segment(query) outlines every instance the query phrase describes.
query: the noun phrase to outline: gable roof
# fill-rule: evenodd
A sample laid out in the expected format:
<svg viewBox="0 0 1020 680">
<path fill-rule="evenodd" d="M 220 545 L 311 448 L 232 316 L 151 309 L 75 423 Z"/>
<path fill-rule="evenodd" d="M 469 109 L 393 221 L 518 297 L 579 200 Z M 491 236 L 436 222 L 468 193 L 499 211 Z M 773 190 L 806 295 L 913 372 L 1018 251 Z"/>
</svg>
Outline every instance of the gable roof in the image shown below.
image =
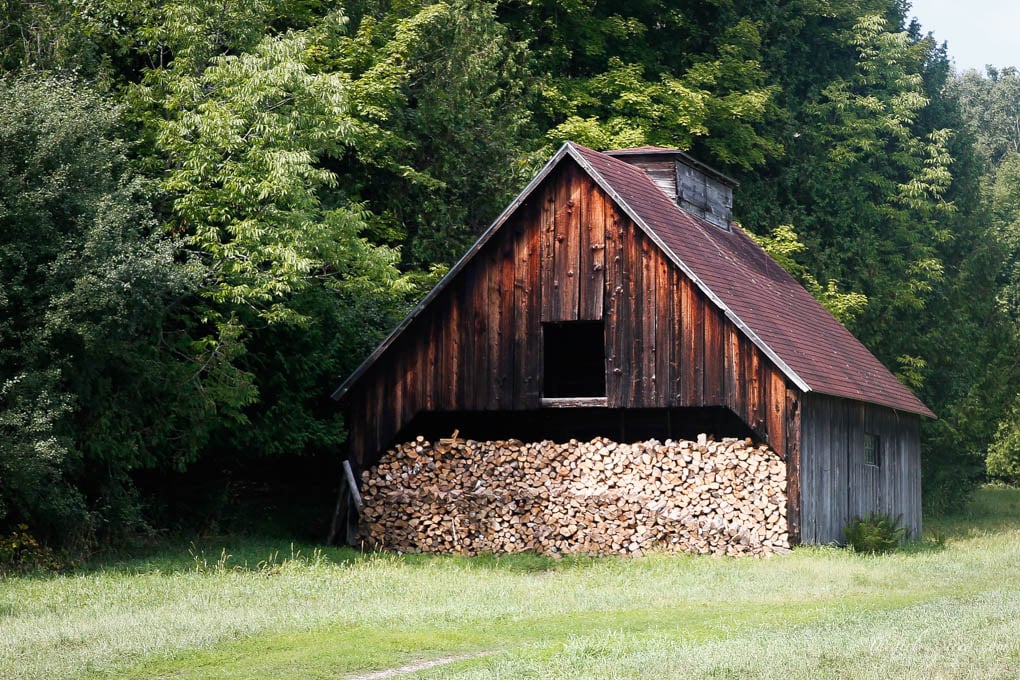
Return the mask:
<svg viewBox="0 0 1020 680">
<path fill-rule="evenodd" d="M 564 158 L 571 157 L 745 335 L 803 392 L 810 391 L 867 402 L 932 417 L 936 416 L 814 298 L 737 226 L 724 230 L 679 208 L 642 170 L 612 156 L 567 141 L 461 259 L 376 350 L 332 395 L 339 400 L 443 289 Z M 626 153 L 657 153 L 663 150 L 652 147 L 622 151 Z"/>
</svg>

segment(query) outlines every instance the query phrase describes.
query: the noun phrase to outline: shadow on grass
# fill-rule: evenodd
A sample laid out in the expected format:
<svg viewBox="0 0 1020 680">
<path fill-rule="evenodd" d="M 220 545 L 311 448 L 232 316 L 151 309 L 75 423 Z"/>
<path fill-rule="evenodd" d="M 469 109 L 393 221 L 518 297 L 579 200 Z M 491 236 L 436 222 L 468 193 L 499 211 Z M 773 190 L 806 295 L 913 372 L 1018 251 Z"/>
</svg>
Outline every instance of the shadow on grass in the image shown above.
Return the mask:
<svg viewBox="0 0 1020 680">
<path fill-rule="evenodd" d="M 401 554 L 346 547 L 326 546 L 274 537 L 226 534 L 191 538 L 180 536 L 126 551 L 98 555 L 72 569 L 74 573 L 85 574 L 101 572 L 126 574 L 233 571 L 251 571 L 268 572 L 289 562 L 325 563 L 342 567 L 381 560 L 409 566 L 439 565 L 469 569 L 513 573 L 537 573 L 569 570 L 626 558 L 583 555 L 550 556 L 530 552 L 511 554 L 486 554 L 471 556 L 412 553 Z"/>
<path fill-rule="evenodd" d="M 552 556 L 531 552 L 499 555 L 486 554 L 470 557 L 454 555 L 398 554 L 294 541 L 290 538 L 244 534 L 197 537 L 178 536 L 125 550 L 99 555 L 71 570 L 77 573 L 113 572 L 118 573 L 138 573 L 229 570 L 240 571 L 270 570 L 288 561 L 323 562 L 340 566 L 383 560 L 410 566 L 439 565 L 498 572 L 519 573 L 561 572 L 629 559 L 625 557 L 580 555 Z M 949 516 L 926 518 L 924 539 L 903 546 L 902 553 L 919 554 L 941 551 L 948 540 L 1020 531 L 1020 487 L 986 486 L 979 489 L 972 502 L 964 512 Z"/>
</svg>

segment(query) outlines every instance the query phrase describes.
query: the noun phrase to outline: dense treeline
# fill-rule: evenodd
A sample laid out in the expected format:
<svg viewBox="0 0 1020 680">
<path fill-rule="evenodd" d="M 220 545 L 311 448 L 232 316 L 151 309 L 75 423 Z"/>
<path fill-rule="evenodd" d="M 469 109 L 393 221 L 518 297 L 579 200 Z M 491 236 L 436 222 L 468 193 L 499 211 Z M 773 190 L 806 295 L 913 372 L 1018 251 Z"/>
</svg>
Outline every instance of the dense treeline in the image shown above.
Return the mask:
<svg viewBox="0 0 1020 680">
<path fill-rule="evenodd" d="M 567 138 L 599 149 L 650 144 L 683 148 L 742 181 L 735 208 L 738 218 L 942 418 L 925 426 L 925 493 L 931 510 L 957 508 L 986 471 L 1005 478 L 1020 478 L 1020 374 L 1014 364 L 1020 321 L 1020 82 L 1014 69 L 955 75 L 942 48 L 907 19 L 909 9 L 900 0 L 759 2 L 597 2 L 354 1 L 340 7 L 316 0 L 132 1 L 0 0 L 0 458 L 0 533 L 22 522 L 49 540 L 81 548 L 146 526 L 162 499 L 138 480 L 145 471 L 180 471 L 213 459 L 233 465 L 335 452 L 345 437 L 343 423 L 325 396 L 496 215 L 556 146 Z"/>
</svg>

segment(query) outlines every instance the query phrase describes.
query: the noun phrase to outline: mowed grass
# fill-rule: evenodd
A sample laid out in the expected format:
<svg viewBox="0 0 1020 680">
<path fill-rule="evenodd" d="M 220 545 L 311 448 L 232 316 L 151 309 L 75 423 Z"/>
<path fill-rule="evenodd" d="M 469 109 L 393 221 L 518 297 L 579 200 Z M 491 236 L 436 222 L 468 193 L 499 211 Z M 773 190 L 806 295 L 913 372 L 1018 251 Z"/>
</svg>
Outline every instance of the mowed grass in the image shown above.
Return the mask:
<svg viewBox="0 0 1020 680">
<path fill-rule="evenodd" d="M 456 657 L 460 660 L 398 676 L 421 678 L 1020 678 L 1020 490 L 986 487 L 967 515 L 928 524 L 932 538 L 904 552 L 880 557 L 857 555 L 831 547 L 800 548 L 787 556 L 764 560 L 688 557 L 548 559 L 531 555 L 475 558 L 370 555 L 248 540 L 215 542 L 195 550 L 168 551 L 155 558 L 121 561 L 71 575 L 7 578 L 0 585 L 0 678 L 343 678 L 433 659 Z"/>
</svg>

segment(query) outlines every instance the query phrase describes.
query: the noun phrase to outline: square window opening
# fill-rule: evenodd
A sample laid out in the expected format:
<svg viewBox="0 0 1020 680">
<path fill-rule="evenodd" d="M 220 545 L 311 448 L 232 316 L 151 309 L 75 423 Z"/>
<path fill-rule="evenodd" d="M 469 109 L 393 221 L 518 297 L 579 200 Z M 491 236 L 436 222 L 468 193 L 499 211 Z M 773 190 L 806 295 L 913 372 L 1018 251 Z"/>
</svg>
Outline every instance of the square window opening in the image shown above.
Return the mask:
<svg viewBox="0 0 1020 680">
<path fill-rule="evenodd" d="M 594 397 L 606 397 L 606 384 L 604 324 L 601 320 L 543 324 L 544 360 L 543 395 L 550 398 Z"/>
<path fill-rule="evenodd" d="M 880 464 L 880 440 L 878 435 L 869 433 L 865 433 L 864 438 L 864 461 L 866 465 L 878 467 Z"/>
</svg>

